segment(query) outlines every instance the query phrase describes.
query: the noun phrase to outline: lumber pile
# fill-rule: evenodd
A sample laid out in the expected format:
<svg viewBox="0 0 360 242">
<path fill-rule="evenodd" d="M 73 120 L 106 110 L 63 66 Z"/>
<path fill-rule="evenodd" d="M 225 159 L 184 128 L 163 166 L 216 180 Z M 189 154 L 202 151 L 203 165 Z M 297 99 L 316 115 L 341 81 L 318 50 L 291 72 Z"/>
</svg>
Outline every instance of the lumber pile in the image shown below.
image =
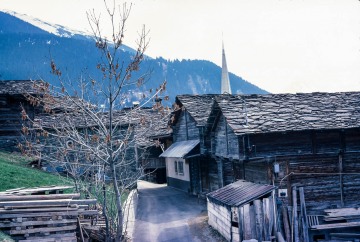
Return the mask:
<svg viewBox="0 0 360 242">
<path fill-rule="evenodd" d="M 324 223 L 311 226 L 312 229 L 320 230 L 324 231 L 328 231 L 330 238 L 335 241 L 359 241 L 360 235 L 360 209 L 356 208 L 341 208 L 339 209 L 327 209 L 323 211 L 327 214 L 323 218 Z"/>
<path fill-rule="evenodd" d="M 327 222 L 328 223 L 315 225 L 310 228 L 320 230 L 332 229 L 341 228 L 360 227 L 360 209 L 356 208 L 341 208 L 339 209 L 327 209 L 323 211 L 327 214 L 323 217 L 323 221 Z"/>
<path fill-rule="evenodd" d="M 69 194 L 62 194 L 62 191 L 71 187 L 57 186 L 45 187 L 26 189 L 20 189 L 8 190 L 4 192 L 0 192 L 0 229 L 11 236 L 17 241 L 64 241 L 68 242 L 77 241 L 78 236 L 82 242 L 84 240 L 82 228 L 82 224 L 91 224 L 91 221 L 98 215 L 98 211 L 95 209 L 96 199 L 80 199 L 80 194 L 75 193 Z"/>
<path fill-rule="evenodd" d="M 328 214 L 324 217 L 324 221 L 337 221 L 341 220 L 352 221 L 358 220 L 359 222 L 360 216 L 360 209 L 358 208 L 343 208 L 339 209 L 329 209 L 323 210 Z"/>
</svg>

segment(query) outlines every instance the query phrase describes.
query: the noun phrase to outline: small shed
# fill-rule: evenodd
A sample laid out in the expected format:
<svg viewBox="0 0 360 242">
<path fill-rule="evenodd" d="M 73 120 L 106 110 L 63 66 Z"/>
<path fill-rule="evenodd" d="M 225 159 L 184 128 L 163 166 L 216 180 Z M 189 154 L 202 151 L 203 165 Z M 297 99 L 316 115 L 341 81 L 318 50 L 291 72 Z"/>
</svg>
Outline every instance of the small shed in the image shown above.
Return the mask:
<svg viewBox="0 0 360 242">
<path fill-rule="evenodd" d="M 240 241 L 252 239 L 255 239 L 259 241 L 270 241 L 270 237 L 274 234 L 273 228 L 275 220 L 274 205 L 272 195 L 272 191 L 274 191 L 275 187 L 271 185 L 266 185 L 249 182 L 243 180 L 239 180 L 224 187 L 212 192 L 207 195 L 207 206 L 209 219 L 208 223 L 229 241 Z"/>
</svg>

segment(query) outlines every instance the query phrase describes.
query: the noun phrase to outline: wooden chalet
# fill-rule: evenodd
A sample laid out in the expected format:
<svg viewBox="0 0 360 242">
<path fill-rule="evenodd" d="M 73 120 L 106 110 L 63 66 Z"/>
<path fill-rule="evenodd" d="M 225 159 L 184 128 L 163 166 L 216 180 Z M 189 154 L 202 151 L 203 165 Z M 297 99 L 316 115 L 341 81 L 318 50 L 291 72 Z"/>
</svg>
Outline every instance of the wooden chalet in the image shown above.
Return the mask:
<svg viewBox="0 0 360 242">
<path fill-rule="evenodd" d="M 351 238 L 360 234 L 360 223 L 355 220 L 360 218 L 359 202 L 360 176 L 360 92 L 345 92 L 341 93 L 310 93 L 288 94 L 246 95 L 181 95 L 176 98 L 177 109 L 172 117 L 173 139 L 174 143 L 161 156 L 166 158 L 168 185 L 196 194 L 208 193 L 242 179 L 256 184 L 273 185 L 277 187 L 276 194 L 278 214 L 282 214 L 279 226 L 272 231 L 274 237 L 280 231 L 287 240 L 292 236 L 310 241 L 322 239 L 327 240 L 346 236 Z M 296 214 L 295 220 L 291 214 Z M 292 224 L 296 220 L 298 225 Z"/>
<path fill-rule="evenodd" d="M 162 113 L 158 110 L 150 108 L 139 108 L 135 107 L 116 111 L 113 114 L 113 121 L 116 126 L 116 139 L 128 139 L 127 146 L 121 159 L 125 159 L 127 165 L 126 169 L 122 169 L 122 172 L 130 172 L 129 177 L 139 177 L 144 174 L 144 179 L 159 183 L 166 183 L 166 172 L 164 159 L 159 157 L 162 152 L 161 142 L 155 142 L 154 139 L 164 139 L 171 138 L 170 130 L 167 127 L 168 120 L 166 109 Z M 98 129 L 99 124 L 96 120 L 80 110 L 63 113 L 42 113 L 37 115 L 35 125 L 51 132 L 57 131 L 69 130 L 76 128 L 79 134 L 90 137 L 94 130 Z M 73 146 L 73 142 L 71 137 L 61 139 L 48 137 L 42 152 L 49 154 L 56 154 L 58 147 L 64 147 L 71 146 L 74 153 L 74 159 L 81 160 L 85 159 L 81 153 L 83 151 L 76 151 L 76 146 Z M 68 164 L 66 160 L 60 163 L 56 160 L 55 162 L 46 162 L 46 170 L 51 171 L 66 171 L 61 167 L 66 167 Z M 109 122 L 109 114 L 106 112 L 98 112 L 94 109 L 95 116 L 105 125 Z"/>
<path fill-rule="evenodd" d="M 29 101 L 28 97 L 33 96 L 33 97 L 42 96 L 45 90 L 49 87 L 48 83 L 39 80 L 35 81 L 29 80 L 10 80 L 8 81 L 0 81 L 0 150 L 11 151 L 18 151 L 17 146 L 21 140 L 21 132 L 24 121 L 24 115 L 26 115 L 32 120 L 36 119 L 38 116 L 42 116 L 45 112 L 44 111 L 45 107 L 41 105 L 38 105 Z M 52 114 L 71 112 L 76 109 L 71 101 L 65 98 L 57 97 L 49 97 L 49 102 L 51 105 Z M 22 106 L 26 113 L 27 114 L 22 114 Z"/>
<path fill-rule="evenodd" d="M 148 181 L 157 183 L 162 184 L 167 182 L 166 175 L 166 168 L 165 159 L 160 156 L 166 148 L 170 146 L 172 142 L 172 130 L 168 126 L 168 118 L 169 112 L 164 110 L 163 114 L 159 114 L 158 110 L 148 109 L 142 109 L 143 116 L 147 122 L 151 122 L 151 126 L 148 124 L 143 126 L 139 125 L 135 132 L 137 135 L 142 137 L 142 142 L 138 142 L 137 149 L 136 153 L 139 166 L 143 169 L 144 173 L 144 179 Z"/>
<path fill-rule="evenodd" d="M 316 226 L 324 222 L 325 209 L 339 209 L 359 206 L 360 176 L 359 156 L 360 152 L 360 92 L 347 92 L 341 93 L 276 94 L 270 95 L 239 95 L 235 96 L 225 95 L 218 96 L 213 111 L 218 114 L 212 130 L 212 153 L 222 165 L 225 184 L 238 179 L 264 184 L 275 184 L 278 188 L 278 198 L 286 209 L 292 206 L 295 210 L 300 203 L 298 193 L 301 189 L 303 196 L 303 210 L 307 211 L 307 215 L 302 214 L 302 217 L 316 218 L 308 224 L 306 219 L 299 223 L 307 226 L 302 229 L 304 233 L 310 228 L 321 228 Z M 321 232 L 310 230 L 310 239 L 319 238 L 330 239 L 330 228 L 337 230 L 335 225 Z M 347 222 L 346 219 L 340 222 Z"/>
<path fill-rule="evenodd" d="M 167 178 L 168 185 L 193 194 L 204 194 L 222 187 L 219 183 L 217 164 L 215 160 L 211 158 L 209 151 L 210 140 L 207 134 L 209 120 L 212 120 L 211 113 L 214 103 L 214 99 L 215 95 L 178 95 L 175 104 L 176 107 L 171 120 L 173 143 L 161 156 L 166 159 Z"/>
</svg>

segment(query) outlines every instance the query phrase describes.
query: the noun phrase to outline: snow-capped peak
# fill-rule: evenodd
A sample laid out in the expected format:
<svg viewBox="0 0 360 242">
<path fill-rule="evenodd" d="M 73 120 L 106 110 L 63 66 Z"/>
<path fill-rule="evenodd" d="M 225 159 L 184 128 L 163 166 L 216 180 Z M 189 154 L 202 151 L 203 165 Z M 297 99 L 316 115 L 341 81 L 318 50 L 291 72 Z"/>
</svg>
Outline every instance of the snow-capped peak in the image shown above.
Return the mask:
<svg viewBox="0 0 360 242">
<path fill-rule="evenodd" d="M 56 24 L 51 24 L 43 21 L 37 18 L 32 17 L 25 14 L 21 14 L 13 11 L 7 10 L 0 10 L 0 11 L 4 12 L 31 24 L 45 31 L 56 35 L 60 37 L 64 37 L 69 38 L 73 37 L 75 35 L 80 35 L 85 37 L 89 37 L 92 36 L 88 33 L 81 31 L 75 30 Z"/>
</svg>

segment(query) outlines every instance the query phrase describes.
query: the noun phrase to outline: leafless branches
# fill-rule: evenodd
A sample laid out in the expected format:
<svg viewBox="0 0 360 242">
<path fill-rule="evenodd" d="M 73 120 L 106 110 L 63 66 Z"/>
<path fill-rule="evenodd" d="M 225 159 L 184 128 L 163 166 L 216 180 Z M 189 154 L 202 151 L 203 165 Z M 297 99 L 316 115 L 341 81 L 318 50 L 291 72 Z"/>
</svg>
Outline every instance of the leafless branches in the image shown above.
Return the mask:
<svg viewBox="0 0 360 242">
<path fill-rule="evenodd" d="M 106 241 L 112 240 L 121 241 L 123 233 L 123 209 L 121 200 L 127 190 L 135 186 L 138 179 L 144 174 L 138 160 L 146 155 L 146 147 L 153 145 L 148 138 L 148 133 L 158 126 L 162 119 L 167 119 L 165 109 L 162 105 L 158 103 L 153 105 L 153 110 L 142 108 L 156 98 L 164 91 L 166 86 L 165 82 L 154 91 L 150 90 L 142 96 L 138 106 L 124 109 L 124 101 L 128 99 L 128 89 L 142 86 L 147 77 L 147 72 L 134 79 L 134 73 L 139 71 L 148 45 L 147 32 L 144 27 L 140 33 L 136 49 L 130 62 L 123 59 L 121 47 L 124 41 L 126 22 L 130 14 L 131 6 L 124 4 L 117 9 L 113 3 L 110 7 L 104 0 L 106 10 L 112 29 L 112 33 L 109 39 L 102 34 L 100 15 L 96 14 L 94 10 L 88 12 L 87 17 L 93 33 L 96 49 L 102 54 L 95 68 L 101 73 L 100 79 L 93 77 L 80 77 L 75 86 L 68 83 L 63 79 L 63 75 L 52 58 L 50 68 L 55 77 L 60 81 L 60 87 L 53 86 L 44 81 L 34 82 L 34 87 L 38 90 L 38 94 L 25 96 L 37 111 L 34 115 L 24 108 L 22 112 L 24 123 L 22 130 L 25 141 L 18 146 L 24 153 L 35 156 L 53 166 L 53 169 L 61 169 L 74 180 L 77 190 L 88 196 L 96 196 L 98 200 L 102 201 L 101 205 L 106 224 Z M 76 92 L 69 90 L 77 88 Z"/>
</svg>

